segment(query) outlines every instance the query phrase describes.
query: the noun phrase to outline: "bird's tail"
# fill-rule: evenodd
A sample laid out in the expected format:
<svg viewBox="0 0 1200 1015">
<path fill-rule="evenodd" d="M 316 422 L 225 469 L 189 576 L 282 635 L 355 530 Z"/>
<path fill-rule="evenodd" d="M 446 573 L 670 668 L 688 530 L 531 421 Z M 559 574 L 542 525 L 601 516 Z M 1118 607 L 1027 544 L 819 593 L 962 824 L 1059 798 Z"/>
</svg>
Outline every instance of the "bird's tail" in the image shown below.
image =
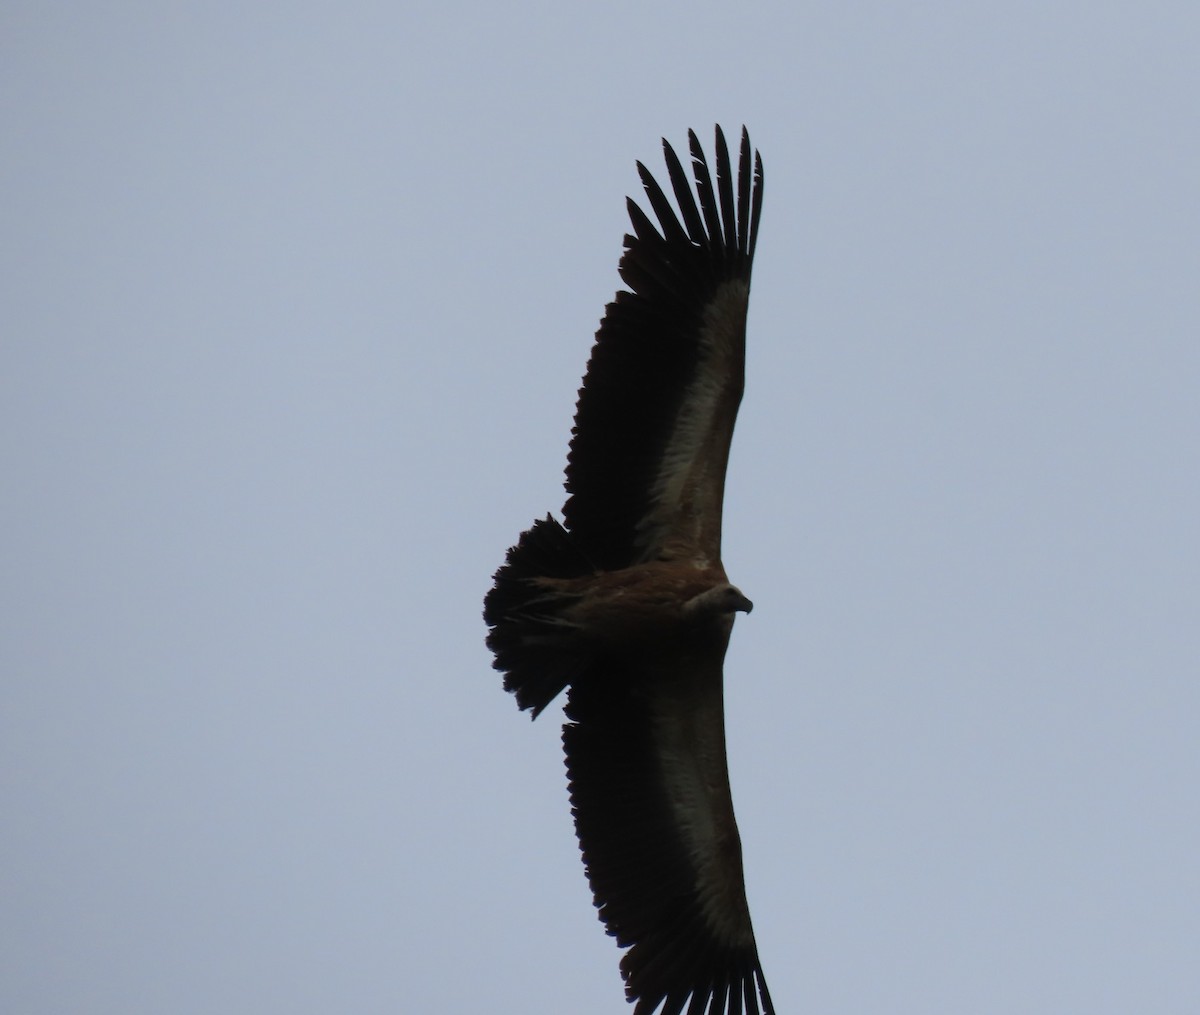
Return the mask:
<svg viewBox="0 0 1200 1015">
<path fill-rule="evenodd" d="M 548 515 L 522 534 L 517 544 L 509 550 L 504 565 L 495 573 L 494 584 L 484 600 L 484 618 L 490 629 L 486 643 L 495 655 L 493 666 L 504 673 L 504 688 L 515 695 L 520 709 L 532 709 L 533 719 L 580 673 L 584 662 L 574 649 L 573 627 L 564 614 L 578 597 L 552 589 L 537 579 L 561 579 L 581 577 L 594 570 L 561 524 Z"/>
</svg>

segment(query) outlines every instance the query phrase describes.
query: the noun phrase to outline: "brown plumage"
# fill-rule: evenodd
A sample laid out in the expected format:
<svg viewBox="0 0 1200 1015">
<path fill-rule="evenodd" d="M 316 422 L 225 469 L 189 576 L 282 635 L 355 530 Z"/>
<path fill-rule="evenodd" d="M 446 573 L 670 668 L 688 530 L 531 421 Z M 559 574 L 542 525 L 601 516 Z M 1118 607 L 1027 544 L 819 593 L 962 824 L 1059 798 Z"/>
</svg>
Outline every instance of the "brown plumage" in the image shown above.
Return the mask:
<svg viewBox="0 0 1200 1015">
<path fill-rule="evenodd" d="M 509 552 L 484 603 L 490 649 L 520 707 L 536 715 L 569 686 L 563 735 L 573 813 L 586 871 L 602 921 L 626 952 L 620 967 L 636 1015 L 664 1015 L 774 1012 L 760 966 L 743 885 L 741 847 L 730 797 L 723 723 L 723 661 L 736 612 L 750 612 L 751 602 L 728 581 L 720 557 L 724 480 L 733 428 L 743 389 L 746 321 L 750 276 L 762 199 L 762 165 L 743 129 L 736 179 L 723 134 L 717 127 L 715 182 L 695 133 L 689 132 L 693 184 L 670 145 L 662 144 L 679 217 L 646 167 L 637 166 L 658 226 L 631 200 L 627 203 L 635 234 L 626 236 L 619 272 L 627 285 L 606 308 L 580 393 L 568 462 L 563 525 L 548 516 L 533 525 Z"/>
</svg>

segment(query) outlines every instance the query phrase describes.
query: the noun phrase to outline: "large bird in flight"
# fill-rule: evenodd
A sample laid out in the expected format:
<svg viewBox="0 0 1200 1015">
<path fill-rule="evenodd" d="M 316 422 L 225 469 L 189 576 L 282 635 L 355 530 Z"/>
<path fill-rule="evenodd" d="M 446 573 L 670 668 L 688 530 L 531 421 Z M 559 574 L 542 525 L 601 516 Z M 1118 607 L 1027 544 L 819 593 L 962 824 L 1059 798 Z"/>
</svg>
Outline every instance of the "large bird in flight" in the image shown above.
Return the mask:
<svg viewBox="0 0 1200 1015">
<path fill-rule="evenodd" d="M 747 304 L 763 191 L 762 163 L 743 129 L 736 177 L 724 135 L 716 128 L 715 180 L 695 132 L 689 132 L 692 178 L 664 139 L 665 162 L 679 215 L 644 164 L 637 167 L 658 227 L 632 200 L 627 201 L 634 234 L 626 236 L 619 271 L 627 287 L 606 307 L 579 396 L 568 461 L 563 521 L 539 519 L 509 551 L 484 602 L 489 642 L 506 688 L 535 717 L 568 687 L 563 738 L 573 814 L 586 871 L 600 918 L 626 952 L 620 966 L 635 1015 L 706 1015 L 774 1013 L 752 932 L 726 764 L 723 707 L 723 663 L 735 616 L 753 605 L 727 578 L 720 555 L 724 480 L 736 414 L 743 390 Z"/>
</svg>

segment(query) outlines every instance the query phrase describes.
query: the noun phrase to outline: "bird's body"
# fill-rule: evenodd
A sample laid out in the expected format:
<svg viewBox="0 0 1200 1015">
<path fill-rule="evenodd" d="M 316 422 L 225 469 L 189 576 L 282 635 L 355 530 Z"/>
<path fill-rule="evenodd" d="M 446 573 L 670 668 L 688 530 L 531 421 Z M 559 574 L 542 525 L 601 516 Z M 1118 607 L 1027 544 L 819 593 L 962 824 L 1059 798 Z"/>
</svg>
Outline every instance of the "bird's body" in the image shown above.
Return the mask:
<svg viewBox="0 0 1200 1015">
<path fill-rule="evenodd" d="M 535 716 L 568 687 L 563 739 L 576 829 L 597 908 L 610 934 L 629 949 L 621 963 L 628 998 L 637 1004 L 634 1015 L 690 1013 L 773 1012 L 759 962 L 743 885 L 741 846 L 732 806 L 725 754 L 722 665 L 737 612 L 750 612 L 751 602 L 728 580 L 720 556 L 724 479 L 736 413 L 742 394 L 749 281 L 762 194 L 762 169 L 743 130 L 737 179 L 718 127 L 715 185 L 694 132 L 689 137 L 696 196 L 673 149 L 663 147 L 682 223 L 651 175 L 638 164 L 661 234 L 633 202 L 628 204 L 636 235 L 628 236 L 620 273 L 630 287 L 607 307 L 580 395 L 569 459 L 563 525 L 548 516 L 533 525 L 510 551 L 484 603 L 489 643 L 508 690 Z"/>
<path fill-rule="evenodd" d="M 578 600 L 563 612 L 563 620 L 573 628 L 573 636 L 594 642 L 595 648 L 621 654 L 653 652 L 663 649 L 663 640 L 674 633 L 689 632 L 712 619 L 701 607 L 708 601 L 705 597 L 734 587 L 729 585 L 722 569 L 718 567 L 698 568 L 693 565 L 654 561 L 624 569 L 571 579 L 543 578 L 534 583 L 555 595 Z"/>
</svg>

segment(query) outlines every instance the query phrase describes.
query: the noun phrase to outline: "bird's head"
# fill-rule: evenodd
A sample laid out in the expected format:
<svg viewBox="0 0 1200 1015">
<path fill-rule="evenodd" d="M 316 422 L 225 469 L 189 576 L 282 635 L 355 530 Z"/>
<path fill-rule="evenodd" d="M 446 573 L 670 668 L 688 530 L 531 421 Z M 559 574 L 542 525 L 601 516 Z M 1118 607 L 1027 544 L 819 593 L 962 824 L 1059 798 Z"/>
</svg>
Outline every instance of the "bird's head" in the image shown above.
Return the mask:
<svg viewBox="0 0 1200 1015">
<path fill-rule="evenodd" d="M 734 585 L 725 582 L 706 590 L 691 598 L 684 606 L 684 613 L 690 616 L 713 615 L 731 615 L 737 612 L 751 613 L 754 604 Z"/>
</svg>

